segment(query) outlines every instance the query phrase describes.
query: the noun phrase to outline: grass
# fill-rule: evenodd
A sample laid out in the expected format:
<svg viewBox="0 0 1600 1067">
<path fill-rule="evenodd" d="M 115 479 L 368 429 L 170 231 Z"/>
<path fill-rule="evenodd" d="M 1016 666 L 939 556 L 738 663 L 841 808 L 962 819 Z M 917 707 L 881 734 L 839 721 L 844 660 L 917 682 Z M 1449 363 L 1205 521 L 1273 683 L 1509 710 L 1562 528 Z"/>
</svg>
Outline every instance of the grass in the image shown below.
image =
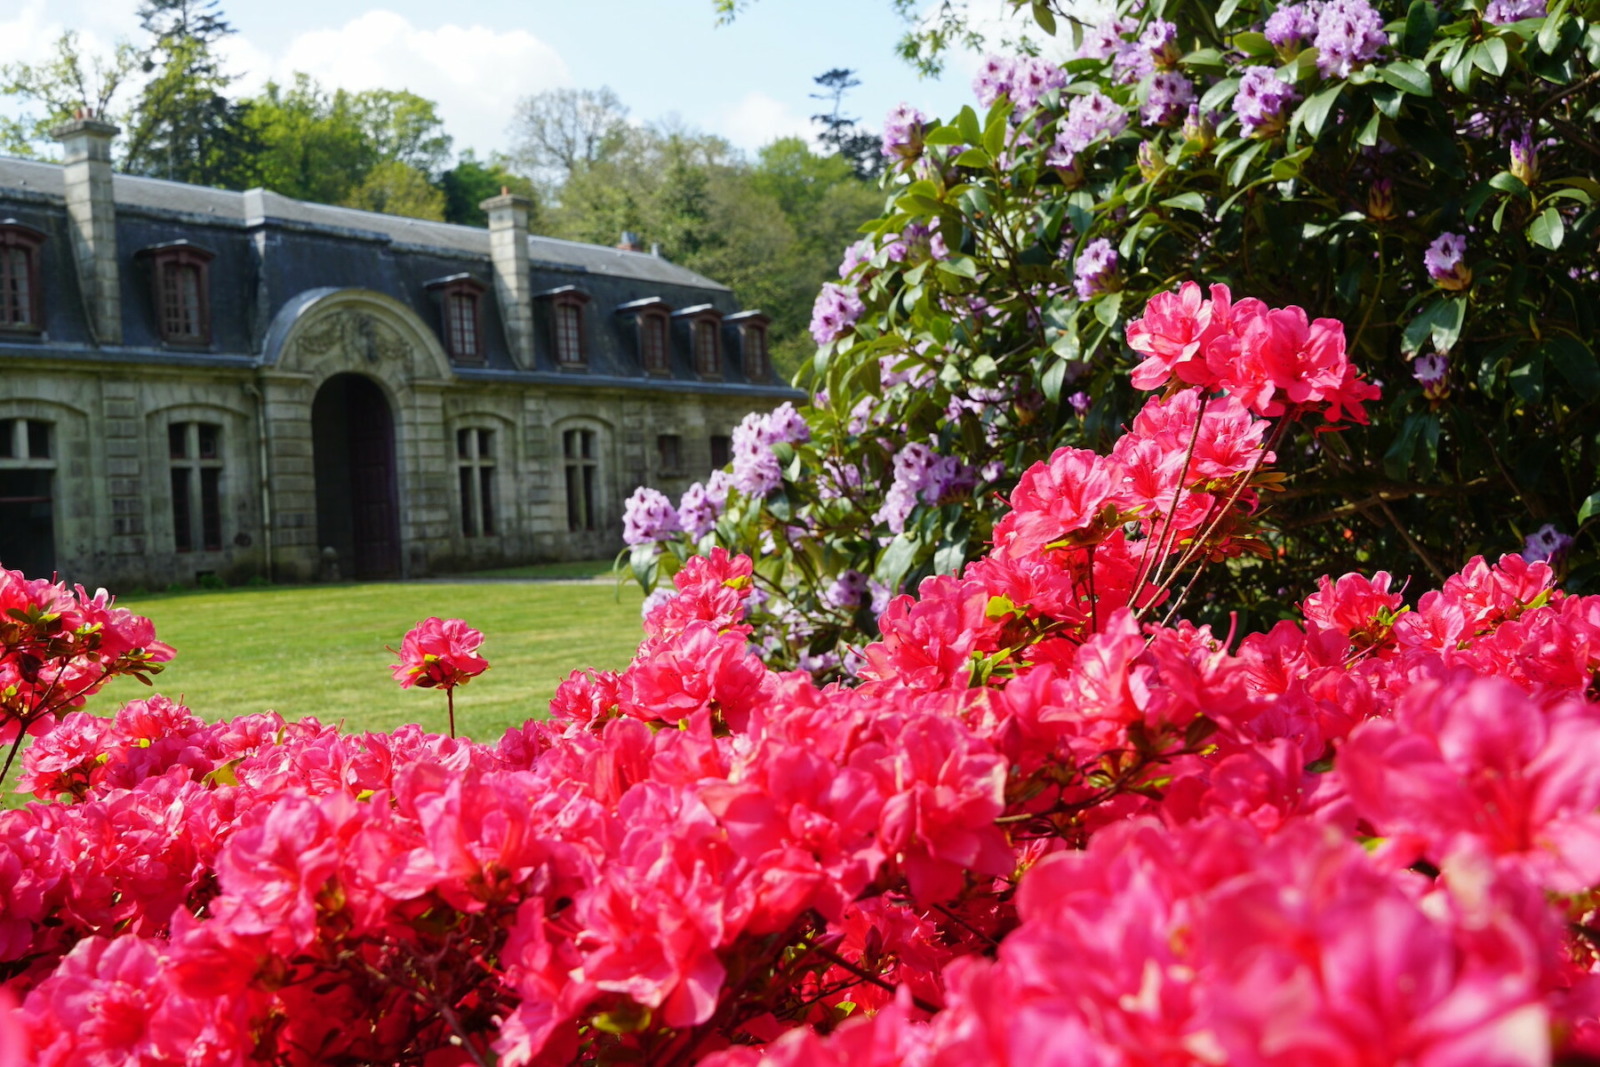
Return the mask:
<svg viewBox="0 0 1600 1067">
<path fill-rule="evenodd" d="M 618 669 L 627 664 L 641 637 L 639 589 L 608 582 L 427 582 L 269 588 L 122 597 L 117 603 L 153 620 L 159 637 L 177 649 L 177 656 L 155 680 L 155 690 L 183 702 L 208 722 L 271 709 L 292 720 L 310 716 L 357 731 L 386 731 L 412 721 L 439 732 L 446 730 L 445 696 L 434 690 L 401 690 L 388 669 L 407 630 L 427 615 L 462 618 L 487 636 L 482 651 L 491 669 L 456 692 L 457 732 L 485 741 L 494 741 L 506 728 L 544 714 L 558 683 L 579 666 Z M 86 710 L 103 715 L 149 692 L 135 680 L 119 678 L 89 702 Z"/>
<path fill-rule="evenodd" d="M 542 580 L 561 579 L 598 579 L 609 578 L 613 572 L 613 559 L 548 563 L 475 572 L 465 577 L 478 578 L 509 578 Z"/>
</svg>

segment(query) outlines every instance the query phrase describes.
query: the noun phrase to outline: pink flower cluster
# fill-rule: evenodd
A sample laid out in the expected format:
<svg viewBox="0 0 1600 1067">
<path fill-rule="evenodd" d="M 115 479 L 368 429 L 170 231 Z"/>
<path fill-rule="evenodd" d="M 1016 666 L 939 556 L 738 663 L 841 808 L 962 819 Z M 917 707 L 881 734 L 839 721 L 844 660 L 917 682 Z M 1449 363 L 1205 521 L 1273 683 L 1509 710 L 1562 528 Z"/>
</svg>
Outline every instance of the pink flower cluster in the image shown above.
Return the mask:
<svg viewBox="0 0 1600 1067">
<path fill-rule="evenodd" d="M 405 635 L 399 655 L 401 662 L 392 666 L 393 678 L 404 688 L 414 687 L 452 689 L 487 670 L 488 664 L 478 653 L 485 636 L 462 620 L 431 617 L 421 622 Z"/>
<path fill-rule="evenodd" d="M 170 646 L 156 640 L 151 621 L 113 605 L 113 598 L 103 589 L 91 595 L 81 586 L 73 588 L 48 579 L 29 579 L 19 571 L 0 569 L 0 743 L 14 750 L 24 735 L 48 729 L 63 710 L 79 706 L 113 677 L 130 674 L 147 681 L 175 654 Z"/>
<path fill-rule="evenodd" d="M 1211 285 L 1209 300 L 1198 285 L 1188 281 L 1175 293 L 1162 293 L 1151 299 L 1143 317 L 1129 323 L 1126 336 L 1130 347 L 1145 358 L 1133 371 L 1132 383 L 1139 389 L 1158 389 L 1172 379 L 1206 390 L 1225 391 L 1257 415 L 1274 416 L 1290 411 L 1321 410 L 1328 422 L 1367 422 L 1363 404 L 1379 396 L 1376 387 L 1362 380 L 1346 354 L 1342 323 L 1329 319 L 1308 320 L 1304 310 L 1296 306 L 1276 310 L 1251 297 L 1235 302 L 1226 285 Z"/>
<path fill-rule="evenodd" d="M 1600 661 L 1600 599 L 1562 595 L 1544 562 L 1478 560 L 1409 605 L 1386 574 L 1322 578 L 1293 621 L 1228 640 L 1185 621 L 1157 622 L 1185 565 L 1240 546 L 1275 429 L 1251 404 L 1279 390 L 1178 377 L 1106 456 L 1066 449 L 1024 475 L 989 556 L 889 603 L 851 686 L 771 671 L 753 654 L 743 613 L 754 590 L 752 561 L 719 551 L 689 560 L 645 619 L 645 639 L 626 670 L 574 672 L 550 710 L 489 746 L 402 731 L 354 736 L 269 714 L 209 725 L 161 697 L 130 705 L 110 721 L 71 714 L 27 752 L 24 786 L 57 802 L 0 813 L 0 1003 L 18 1001 L 21 1034 L 0 1022 L 0 1046 L 30 1064 L 692 1064 L 733 1067 L 1416 1063 L 1521 1067 L 1600 1056 L 1600 991 L 1593 910 L 1600 875 L 1600 707 L 1590 698 Z M 1137 324 L 1168 363 L 1159 383 L 1227 348 L 1182 300 Z M 1284 417 L 1334 404 L 1323 396 L 1285 402 Z M 1212 293 L 1225 327 L 1238 304 Z M 1276 364 L 1233 356 L 1230 370 Z"/>
</svg>

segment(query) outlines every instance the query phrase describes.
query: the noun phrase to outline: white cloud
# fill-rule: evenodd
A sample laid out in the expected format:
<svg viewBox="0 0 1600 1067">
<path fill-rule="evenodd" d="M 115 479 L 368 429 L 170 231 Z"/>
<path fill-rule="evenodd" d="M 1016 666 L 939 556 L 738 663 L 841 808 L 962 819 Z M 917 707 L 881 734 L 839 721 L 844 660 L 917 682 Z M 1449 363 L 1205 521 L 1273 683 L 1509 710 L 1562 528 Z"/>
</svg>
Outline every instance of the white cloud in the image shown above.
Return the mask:
<svg viewBox="0 0 1600 1067">
<path fill-rule="evenodd" d="M 808 118 L 796 114 L 790 105 L 760 91 L 752 91 L 730 107 L 723 109 L 714 119 L 714 131 L 739 148 L 751 153 L 781 137 L 796 136 L 812 141 L 817 130 Z"/>
<path fill-rule="evenodd" d="M 253 92 L 270 78 L 287 83 L 296 72 L 304 72 L 326 87 L 360 91 L 370 89 L 404 89 L 437 102 L 446 130 L 454 137 L 457 150 L 473 148 L 482 156 L 507 146 L 506 128 L 518 97 L 571 83 L 568 65 L 551 46 L 526 31 L 448 24 L 432 28 L 417 27 L 401 14 L 373 9 L 335 28 L 310 30 L 295 36 L 280 55 L 270 56 L 235 37 L 228 42 L 230 67 L 247 72 L 240 82 L 241 91 Z"/>
</svg>

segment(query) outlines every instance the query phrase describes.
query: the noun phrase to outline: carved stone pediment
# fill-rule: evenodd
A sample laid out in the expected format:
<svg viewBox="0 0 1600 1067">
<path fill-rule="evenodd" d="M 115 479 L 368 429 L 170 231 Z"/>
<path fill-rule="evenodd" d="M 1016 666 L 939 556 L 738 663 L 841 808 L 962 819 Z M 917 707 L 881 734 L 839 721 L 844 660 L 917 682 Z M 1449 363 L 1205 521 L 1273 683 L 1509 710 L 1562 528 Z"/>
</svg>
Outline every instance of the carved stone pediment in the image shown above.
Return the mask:
<svg viewBox="0 0 1600 1067">
<path fill-rule="evenodd" d="M 296 355 L 307 363 L 334 352 L 341 351 L 363 358 L 368 363 L 377 364 L 390 361 L 406 362 L 410 356 L 406 343 L 394 329 L 370 314 L 350 309 L 341 309 L 329 313 L 316 323 L 299 332 L 295 339 Z"/>
</svg>

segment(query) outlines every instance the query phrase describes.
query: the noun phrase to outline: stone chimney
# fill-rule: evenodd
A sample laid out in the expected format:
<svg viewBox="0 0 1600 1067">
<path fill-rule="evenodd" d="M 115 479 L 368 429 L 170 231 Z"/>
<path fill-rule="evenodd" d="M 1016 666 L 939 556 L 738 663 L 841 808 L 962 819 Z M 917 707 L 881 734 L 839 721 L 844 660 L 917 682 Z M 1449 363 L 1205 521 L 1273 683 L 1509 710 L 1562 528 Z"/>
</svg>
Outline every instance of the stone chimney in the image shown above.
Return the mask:
<svg viewBox="0 0 1600 1067">
<path fill-rule="evenodd" d="M 501 195 L 483 201 L 480 206 L 487 214 L 495 281 L 495 291 L 514 361 L 520 368 L 531 369 L 535 366 L 532 285 L 528 239 L 528 221 L 532 200 L 502 188 Z"/>
<path fill-rule="evenodd" d="M 638 234 L 632 231 L 623 231 L 619 242 L 616 247 L 620 250 L 635 252 L 645 252 L 645 247 Z"/>
<path fill-rule="evenodd" d="M 65 197 L 72 234 L 73 252 L 92 335 L 99 345 L 120 345 L 122 341 L 119 270 L 117 254 L 115 206 L 113 199 L 110 145 L 120 130 L 116 126 L 82 114 L 78 118 L 52 129 L 52 137 L 63 144 Z"/>
</svg>

